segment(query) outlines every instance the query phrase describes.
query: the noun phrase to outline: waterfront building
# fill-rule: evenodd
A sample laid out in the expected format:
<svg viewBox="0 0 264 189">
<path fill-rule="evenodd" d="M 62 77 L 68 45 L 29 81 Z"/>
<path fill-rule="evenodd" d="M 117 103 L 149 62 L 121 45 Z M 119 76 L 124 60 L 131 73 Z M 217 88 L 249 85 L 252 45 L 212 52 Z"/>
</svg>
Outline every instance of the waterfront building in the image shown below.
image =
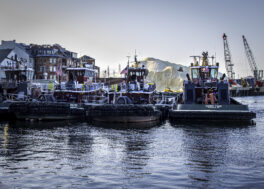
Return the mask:
<svg viewBox="0 0 264 189">
<path fill-rule="evenodd" d="M 23 43 L 18 43 L 14 40 L 10 41 L 2 41 L 0 48 L 0 80 L 6 80 L 6 74 L 5 76 L 6 69 L 21 69 L 26 70 L 25 76 L 27 80 L 38 79 L 42 79 L 58 81 L 68 81 L 68 76 L 66 72 L 67 68 L 72 67 L 83 67 L 84 65 L 89 68 L 95 70 L 95 78 L 99 78 L 100 68 L 97 66 L 95 66 L 95 59 L 89 56 L 85 55 L 79 58 L 77 53 L 70 51 L 64 48 L 58 44 L 50 45 L 43 45 L 33 44 L 27 45 Z"/>
<path fill-rule="evenodd" d="M 72 67 L 78 65 L 80 61 L 77 57 L 77 53 L 69 51 L 62 47 L 58 44 L 50 45 L 35 45 L 31 44 L 30 46 L 32 55 L 34 56 L 35 60 L 35 68 L 36 66 L 35 75 L 36 79 L 47 79 L 61 81 L 67 81 L 67 77 L 66 70 L 68 67 Z"/>
<path fill-rule="evenodd" d="M 0 47 L 0 80 L 3 81 L 7 80 L 6 76 L 6 72 L 7 70 L 12 71 L 20 71 L 23 76 L 24 81 L 25 80 L 31 80 L 33 79 L 34 71 L 34 60 L 29 51 L 28 52 L 28 47 L 24 44 L 20 43 L 16 43 L 17 42 L 15 40 L 11 41 L 2 41 Z"/>
<path fill-rule="evenodd" d="M 37 45 L 31 44 L 30 46 L 31 52 L 34 57 L 35 61 L 35 78 L 38 79 L 45 79 L 58 80 L 57 75 L 57 68 L 62 65 L 62 61 L 63 57 L 59 52 L 58 49 L 50 45 Z"/>
<path fill-rule="evenodd" d="M 78 66 L 80 61 L 77 56 L 78 56 L 78 54 L 74 52 L 67 50 L 59 45 L 60 44 L 54 44 L 53 47 L 58 49 L 58 53 L 64 57 L 62 57 L 61 72 L 61 79 L 62 81 L 66 81 L 68 80 L 66 70 L 69 67 L 76 67 Z M 58 71 L 57 69 L 57 73 L 59 73 Z"/>
<path fill-rule="evenodd" d="M 99 78 L 100 76 L 100 67 L 96 66 L 95 63 L 95 59 L 89 56 L 85 55 L 81 57 L 80 56 L 80 60 L 81 66 L 84 65 L 89 68 L 95 70 L 95 78 Z"/>
</svg>

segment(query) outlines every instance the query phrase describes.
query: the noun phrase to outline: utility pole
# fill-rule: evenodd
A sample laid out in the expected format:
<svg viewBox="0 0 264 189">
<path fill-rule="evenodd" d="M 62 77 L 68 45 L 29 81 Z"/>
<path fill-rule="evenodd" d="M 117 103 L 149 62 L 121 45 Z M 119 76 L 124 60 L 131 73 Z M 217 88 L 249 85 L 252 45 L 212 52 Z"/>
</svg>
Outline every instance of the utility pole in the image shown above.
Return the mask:
<svg viewBox="0 0 264 189">
<path fill-rule="evenodd" d="M 119 64 L 118 71 L 120 75 L 121 72 L 121 64 Z"/>
<path fill-rule="evenodd" d="M 107 70 L 108 79 L 110 76 L 110 69 L 108 65 Z"/>
</svg>

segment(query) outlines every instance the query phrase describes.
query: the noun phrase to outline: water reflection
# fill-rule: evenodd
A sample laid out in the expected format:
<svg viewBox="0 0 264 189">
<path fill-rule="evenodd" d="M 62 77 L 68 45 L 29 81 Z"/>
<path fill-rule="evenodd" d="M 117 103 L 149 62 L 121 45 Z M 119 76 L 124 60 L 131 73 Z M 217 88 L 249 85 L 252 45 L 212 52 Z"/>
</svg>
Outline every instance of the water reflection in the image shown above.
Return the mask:
<svg viewBox="0 0 264 189">
<path fill-rule="evenodd" d="M 150 173 L 144 168 L 148 165 L 148 160 L 151 158 L 149 152 L 149 147 L 153 140 L 148 136 L 151 136 L 151 128 L 158 126 L 160 122 L 133 123 L 125 124 L 112 124 L 99 122 L 95 122 L 94 126 L 98 127 L 100 138 L 97 142 L 105 139 L 106 141 L 102 142 L 109 148 L 104 148 L 105 155 L 112 156 L 116 157 L 117 162 L 115 162 L 116 166 L 120 167 L 125 178 L 142 178 Z M 130 181 L 125 179 L 124 184 Z M 110 150 L 112 152 L 107 152 Z"/>
<path fill-rule="evenodd" d="M 93 138 L 89 134 L 89 128 L 81 128 L 72 126 L 77 124 L 74 122 L 29 122 L 17 121 L 5 124 L 3 131 L 3 145 L 5 150 L 6 148 L 5 159 L 8 161 L 18 162 L 19 161 L 27 161 L 31 159 L 41 159 L 51 161 L 55 161 L 61 159 L 67 159 L 68 162 L 80 160 L 84 154 L 91 153 L 91 147 L 93 144 Z"/>
<path fill-rule="evenodd" d="M 149 130 L 141 131 L 131 131 L 126 133 L 125 138 L 125 145 L 124 154 L 122 160 L 122 169 L 125 175 L 126 176 L 130 178 L 141 178 L 145 176 L 143 175 L 150 174 L 147 170 L 144 169 L 146 166 L 150 158 L 149 149 L 150 151 L 149 146 L 152 142 L 150 138 L 148 137 L 147 137 L 150 131 Z"/>
<path fill-rule="evenodd" d="M 150 126 L 146 125 L 118 125 L 117 127 L 107 124 L 90 125 L 89 123 L 71 122 L 6 122 L 0 123 L 0 189 L 4 184 L 9 188 L 54 188 L 58 187 L 69 188 L 175 188 L 229 188 L 229 186 L 255 188 L 263 186 L 263 153 L 264 137 L 263 110 L 259 104 L 255 103 L 252 107 L 256 106 L 259 108 L 257 116 L 257 125 L 253 126 L 249 125 L 236 125 L 204 123 L 173 123 L 167 122 L 159 126 L 154 124 Z"/>
<path fill-rule="evenodd" d="M 245 136 L 250 134 L 250 129 L 256 127 L 249 124 L 242 124 L 238 125 L 230 124 L 226 123 L 226 124 L 221 123 L 217 124 L 211 123 L 186 123 L 182 124 L 173 122 L 175 123 L 171 123 L 175 128 L 182 129 L 183 133 L 182 139 L 183 141 L 183 148 L 185 153 L 186 159 L 186 165 L 188 169 L 188 176 L 193 184 L 202 188 L 215 186 L 219 182 L 219 177 L 225 166 L 230 154 L 228 154 L 232 148 L 233 137 L 236 132 L 241 133 Z"/>
<path fill-rule="evenodd" d="M 8 140 L 8 124 L 4 124 L 4 128 L 3 139 L 3 148 L 6 149 L 7 148 Z"/>
<path fill-rule="evenodd" d="M 101 122 L 95 121 L 91 124 L 98 127 L 109 128 L 121 130 L 132 129 L 149 129 L 154 127 L 159 126 L 162 124 L 160 121 L 141 122 L 135 123 L 115 123 Z"/>
<path fill-rule="evenodd" d="M 214 179 L 212 173 L 217 172 L 217 167 L 219 167 L 223 164 L 225 155 L 226 155 L 226 150 L 228 147 L 227 138 L 226 140 L 225 132 L 209 128 L 198 128 L 194 129 L 194 128 L 190 129 L 186 128 L 187 129 L 183 129 L 184 147 L 187 159 L 189 170 L 188 176 L 194 181 L 208 182 Z"/>
</svg>

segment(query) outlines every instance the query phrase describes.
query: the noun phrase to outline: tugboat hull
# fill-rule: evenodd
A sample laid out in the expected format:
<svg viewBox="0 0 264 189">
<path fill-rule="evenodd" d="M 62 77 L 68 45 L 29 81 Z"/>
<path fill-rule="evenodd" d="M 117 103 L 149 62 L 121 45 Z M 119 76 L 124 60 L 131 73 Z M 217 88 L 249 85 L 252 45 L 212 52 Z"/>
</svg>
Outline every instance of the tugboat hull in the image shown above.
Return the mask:
<svg viewBox="0 0 264 189">
<path fill-rule="evenodd" d="M 80 116 L 64 115 L 29 115 L 18 113 L 15 114 L 15 115 L 17 119 L 33 120 L 37 120 L 42 121 L 47 120 L 51 121 L 52 120 L 69 120 L 76 119 L 80 118 Z"/>
<path fill-rule="evenodd" d="M 83 118 L 84 116 L 84 110 L 83 108 L 78 106 L 78 104 L 63 103 L 51 102 L 53 103 L 45 102 L 18 102 L 10 105 L 10 112 L 11 112 L 15 114 L 17 119 L 39 120 L 67 120 L 72 119 Z"/>
<path fill-rule="evenodd" d="M 105 117 L 105 116 L 103 117 L 96 117 L 92 119 L 95 121 L 103 122 L 120 123 L 132 123 L 149 122 L 158 121 L 160 119 L 159 116 L 111 116 Z"/>
<path fill-rule="evenodd" d="M 133 105 L 135 104 L 127 105 L 118 105 L 109 104 L 105 105 L 91 105 L 85 106 L 86 115 L 86 119 L 94 121 L 106 122 L 117 123 L 133 123 L 146 122 L 150 122 L 157 121 L 161 119 L 161 112 L 158 110 L 152 105 Z"/>
<path fill-rule="evenodd" d="M 249 111 L 247 106 L 245 105 L 213 105 L 183 104 L 179 104 L 176 109 L 172 110 L 169 111 L 169 118 L 175 120 L 196 120 L 217 121 L 248 121 L 254 118 L 256 118 L 256 113 Z"/>
</svg>

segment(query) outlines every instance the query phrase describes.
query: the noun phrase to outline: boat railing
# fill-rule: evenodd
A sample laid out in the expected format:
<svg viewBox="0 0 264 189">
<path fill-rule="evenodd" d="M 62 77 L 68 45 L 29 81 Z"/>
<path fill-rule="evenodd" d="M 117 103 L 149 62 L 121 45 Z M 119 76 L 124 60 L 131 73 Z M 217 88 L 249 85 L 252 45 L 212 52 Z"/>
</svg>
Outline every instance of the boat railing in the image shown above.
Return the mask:
<svg viewBox="0 0 264 189">
<path fill-rule="evenodd" d="M 82 102 L 86 103 L 99 104 L 103 104 L 107 102 L 107 97 L 103 96 L 93 95 L 87 95 L 82 97 Z"/>
<path fill-rule="evenodd" d="M 10 82 L 12 81 L 5 81 L 1 83 L 3 88 L 16 88 L 18 84 L 18 82 L 14 81 Z"/>
<path fill-rule="evenodd" d="M 73 83 L 69 84 L 62 84 L 57 87 L 56 88 L 56 89 L 63 90 L 79 91 L 91 91 L 98 90 L 103 88 L 103 84 L 101 83 L 94 83 L 89 85 L 87 84 L 76 84 Z"/>
<path fill-rule="evenodd" d="M 25 95 L 23 94 L 25 93 L 12 94 L 14 93 L 7 93 L 4 97 L 5 100 L 16 101 L 30 101 L 31 99 L 29 96 Z"/>
</svg>

